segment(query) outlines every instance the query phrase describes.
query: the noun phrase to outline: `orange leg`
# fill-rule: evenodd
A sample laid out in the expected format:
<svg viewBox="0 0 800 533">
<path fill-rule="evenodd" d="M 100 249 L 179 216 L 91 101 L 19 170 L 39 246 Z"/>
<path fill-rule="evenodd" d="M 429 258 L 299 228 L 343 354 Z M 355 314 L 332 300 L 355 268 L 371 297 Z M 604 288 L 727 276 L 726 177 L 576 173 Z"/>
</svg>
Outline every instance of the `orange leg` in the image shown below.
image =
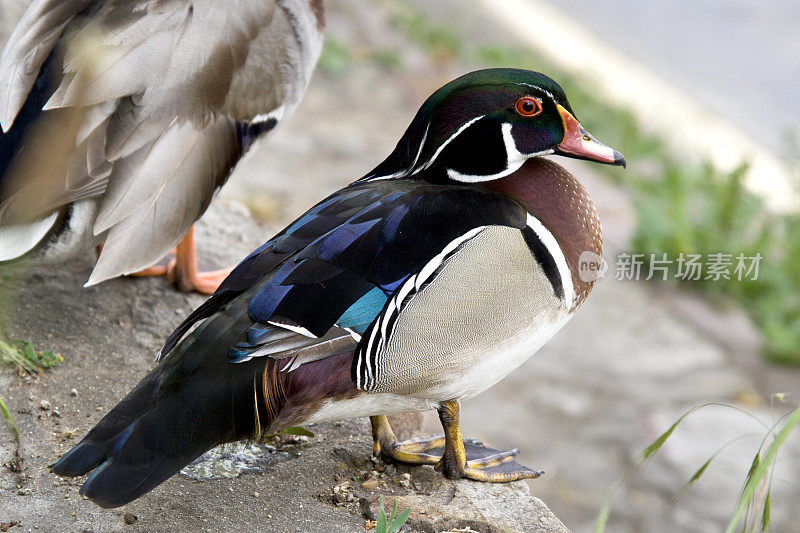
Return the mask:
<svg viewBox="0 0 800 533">
<path fill-rule="evenodd" d="M 175 284 L 180 291 L 187 292 L 193 291 L 209 295 L 213 293 L 224 279 L 228 276 L 232 269 L 230 268 L 207 272 L 198 272 L 195 246 L 192 227 L 176 247 L 175 258 L 166 266 L 166 278 L 168 282 Z"/>
<path fill-rule="evenodd" d="M 175 256 L 165 265 L 154 265 L 129 275 L 133 277 L 147 277 L 164 276 L 168 282 L 174 284 L 181 292 L 196 292 L 209 295 L 213 293 L 219 285 L 231 271 L 231 268 L 207 272 L 198 272 L 195 246 L 192 227 L 172 252 Z M 98 256 L 102 249 L 102 245 L 98 245 Z"/>
</svg>

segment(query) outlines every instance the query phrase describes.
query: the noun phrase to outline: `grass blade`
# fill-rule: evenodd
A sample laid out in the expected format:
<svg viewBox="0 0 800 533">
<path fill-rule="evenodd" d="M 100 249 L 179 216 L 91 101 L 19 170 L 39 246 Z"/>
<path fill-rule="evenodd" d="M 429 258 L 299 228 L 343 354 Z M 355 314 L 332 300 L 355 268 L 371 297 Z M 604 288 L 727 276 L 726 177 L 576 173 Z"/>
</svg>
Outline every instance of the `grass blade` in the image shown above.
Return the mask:
<svg viewBox="0 0 800 533">
<path fill-rule="evenodd" d="M 677 500 L 690 489 L 693 484 L 703 475 L 708 467 L 711 463 L 717 456 L 717 454 L 714 454 L 705 461 L 701 466 L 691 477 L 684 485 L 679 491 L 673 500 Z"/>
<path fill-rule="evenodd" d="M 646 460 L 652 457 L 663 445 L 666 441 L 673 433 L 677 427 L 687 415 L 684 414 L 675 422 L 643 451 L 641 455 L 641 460 Z"/>
<path fill-rule="evenodd" d="M 392 522 L 389 526 L 387 533 L 393 533 L 400 530 L 400 529 L 405 523 L 408 520 L 411 510 L 410 508 L 407 508 L 398 515 Z"/>
<path fill-rule="evenodd" d="M 19 429 L 14 420 L 9 410 L 1 397 L 0 398 L 0 410 L 7 426 L 15 441 L 15 443 L 19 448 L 20 442 L 20 433 Z"/>
<path fill-rule="evenodd" d="M 387 518 L 384 509 L 384 500 L 382 494 L 379 501 L 379 510 L 378 515 L 376 520 L 375 533 L 387 533 Z"/>
<path fill-rule="evenodd" d="M 312 438 L 316 435 L 309 430 L 301 426 L 295 426 L 284 429 L 280 434 L 290 435 L 303 436 Z"/>
<path fill-rule="evenodd" d="M 609 519 L 610 513 L 611 502 L 607 501 L 601 508 L 596 518 L 593 529 L 593 533 L 604 533 L 608 519 Z"/>
<path fill-rule="evenodd" d="M 764 508 L 762 513 L 761 526 L 761 531 L 768 531 L 770 524 L 771 497 L 771 489 L 767 493 L 764 504 Z"/>
<path fill-rule="evenodd" d="M 762 459 L 755 458 L 748 474 L 744 488 L 740 495 L 736 510 L 734 514 L 731 518 L 726 529 L 726 533 L 733 533 L 746 511 L 758 485 L 777 456 L 778 451 L 794 428 L 800 423 L 800 407 L 797 407 L 791 414 L 770 445 L 767 449 Z"/>
</svg>

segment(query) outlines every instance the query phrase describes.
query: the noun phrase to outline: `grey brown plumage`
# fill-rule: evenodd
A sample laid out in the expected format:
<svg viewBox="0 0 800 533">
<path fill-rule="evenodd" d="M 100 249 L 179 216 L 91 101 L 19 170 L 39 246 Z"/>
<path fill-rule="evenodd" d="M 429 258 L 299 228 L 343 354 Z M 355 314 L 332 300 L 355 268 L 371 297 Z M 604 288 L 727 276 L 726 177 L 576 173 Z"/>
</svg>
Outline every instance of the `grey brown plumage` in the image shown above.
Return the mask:
<svg viewBox="0 0 800 533">
<path fill-rule="evenodd" d="M 0 180 L 0 241 L 5 228 L 34 223 L 58 213 L 70 231 L 87 237 L 61 251 L 56 259 L 103 239 L 107 240 L 89 283 L 94 283 L 148 266 L 170 251 L 204 210 L 252 139 L 291 112 L 301 98 L 321 48 L 322 14 L 321 1 L 287 0 L 35 0 L 18 24 L 0 58 L 0 124 L 6 133 L 0 140 L 0 157 L 14 160 Z M 70 144 L 71 152 L 48 166 L 31 171 L 44 148 L 60 140 Z M 43 140 L 3 148 L 3 138 L 15 129 L 26 129 L 26 139 L 34 132 Z M 47 101 L 33 117 L 25 109 L 33 97 Z M 72 219 L 74 203 L 86 202 L 82 220 Z"/>
</svg>

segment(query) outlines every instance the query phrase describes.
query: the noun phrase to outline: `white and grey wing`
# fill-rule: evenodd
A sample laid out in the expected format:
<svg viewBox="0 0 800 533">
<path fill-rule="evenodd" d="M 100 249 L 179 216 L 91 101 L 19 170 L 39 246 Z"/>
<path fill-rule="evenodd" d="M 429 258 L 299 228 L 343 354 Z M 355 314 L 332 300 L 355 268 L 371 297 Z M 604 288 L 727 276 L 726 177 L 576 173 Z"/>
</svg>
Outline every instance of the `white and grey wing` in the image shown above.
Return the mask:
<svg viewBox="0 0 800 533">
<path fill-rule="evenodd" d="M 221 116 L 200 130 L 190 123 L 175 123 L 156 141 L 148 144 L 130 156 L 116 163 L 111 183 L 105 193 L 95 227 L 95 234 L 107 232 L 105 244 L 87 285 L 91 285 L 119 275 L 131 273 L 153 264 L 175 246 L 205 210 L 214 193 L 222 184 L 230 169 L 239 157 L 240 150 L 234 121 Z"/>
<path fill-rule="evenodd" d="M 55 167 L 46 173 L 27 173 L 18 180 L 9 178 L 6 183 L 21 183 L 12 189 L 21 212 L 31 213 L 29 219 L 46 216 L 54 209 L 80 199 L 99 198 L 101 212 L 94 229 L 96 236 L 106 232 L 108 241 L 90 283 L 132 271 L 163 256 L 201 214 L 241 154 L 240 140 L 235 133 L 236 122 L 262 117 L 278 118 L 299 99 L 321 48 L 321 33 L 310 43 L 302 44 L 297 31 L 313 32 L 311 9 L 301 1 L 211 0 L 35 0 L 18 25 L 0 61 L 0 79 L 8 88 L 0 98 L 0 117 L 8 128 L 24 103 L 43 63 L 57 45 L 64 70 L 54 77 L 57 86 L 38 121 L 45 122 L 68 113 L 79 117 L 79 125 L 60 135 L 76 140 L 68 171 Z M 38 156 L 31 152 L 19 166 L 26 167 Z M 47 191 L 44 197 L 29 193 L 35 190 Z"/>
<path fill-rule="evenodd" d="M 97 0 L 34 0 L 25 12 L 15 28 L 0 56 L 0 121 L 3 131 L 8 131 L 22 108 L 44 62 L 50 54 L 65 28 L 75 15 Z"/>
</svg>

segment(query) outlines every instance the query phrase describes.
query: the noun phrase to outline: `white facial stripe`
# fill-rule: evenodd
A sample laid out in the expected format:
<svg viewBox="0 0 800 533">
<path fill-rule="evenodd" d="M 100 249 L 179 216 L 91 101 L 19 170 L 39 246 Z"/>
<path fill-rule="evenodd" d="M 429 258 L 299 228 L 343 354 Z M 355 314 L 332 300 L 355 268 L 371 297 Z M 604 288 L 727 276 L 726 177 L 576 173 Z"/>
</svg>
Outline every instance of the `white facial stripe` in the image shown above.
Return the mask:
<svg viewBox="0 0 800 533">
<path fill-rule="evenodd" d="M 507 167 L 510 168 L 518 169 L 530 156 L 525 155 L 518 151 L 512 133 L 512 124 L 508 123 L 503 123 L 501 127 L 503 136 L 504 143 L 507 155 Z"/>
<path fill-rule="evenodd" d="M 564 292 L 564 297 L 567 309 L 571 309 L 573 305 L 575 295 L 571 273 L 565 257 L 557 241 L 550 231 L 534 216 L 529 213 L 527 215 L 527 226 L 531 228 L 536 234 L 554 259 L 561 279 Z"/>
<path fill-rule="evenodd" d="M 431 123 L 427 123 L 425 131 L 423 137 L 421 141 L 415 158 L 411 166 L 410 171 L 411 173 L 415 169 L 419 160 L 421 153 L 426 142 L 429 129 Z"/>
<path fill-rule="evenodd" d="M 390 175 L 380 176 L 371 177 L 366 180 L 370 181 L 376 181 L 393 179 L 406 176 L 408 172 L 404 171 L 402 171 Z"/>
<path fill-rule="evenodd" d="M 427 138 L 430 124 L 427 124 L 423 137 L 414 160 L 410 168 L 389 175 L 381 176 L 376 176 L 368 178 L 368 181 L 388 180 L 407 176 L 413 173 L 416 167 Z"/>
<path fill-rule="evenodd" d="M 546 94 L 554 101 L 555 101 L 555 97 L 554 96 L 551 92 L 536 85 L 522 82 L 524 83 L 518 83 L 518 85 L 534 88 L 545 93 Z"/>
<path fill-rule="evenodd" d="M 548 150 L 533 154 L 524 154 L 518 151 L 512 133 L 512 124 L 508 123 L 503 123 L 501 127 L 504 145 L 506 151 L 507 161 L 506 168 L 502 171 L 498 173 L 489 175 L 470 175 L 464 174 L 452 169 L 447 170 L 449 178 L 456 181 L 470 183 L 474 183 L 498 179 L 506 176 L 518 170 L 527 159 L 534 156 L 541 155 L 552 152 L 552 150 Z"/>
<path fill-rule="evenodd" d="M 455 139 L 459 135 L 470 126 L 482 118 L 486 115 L 481 115 L 469 121 L 463 125 L 441 145 L 439 147 L 436 151 L 432 157 L 422 168 L 422 170 L 429 168 L 433 164 L 437 158 L 447 145 Z"/>
</svg>

